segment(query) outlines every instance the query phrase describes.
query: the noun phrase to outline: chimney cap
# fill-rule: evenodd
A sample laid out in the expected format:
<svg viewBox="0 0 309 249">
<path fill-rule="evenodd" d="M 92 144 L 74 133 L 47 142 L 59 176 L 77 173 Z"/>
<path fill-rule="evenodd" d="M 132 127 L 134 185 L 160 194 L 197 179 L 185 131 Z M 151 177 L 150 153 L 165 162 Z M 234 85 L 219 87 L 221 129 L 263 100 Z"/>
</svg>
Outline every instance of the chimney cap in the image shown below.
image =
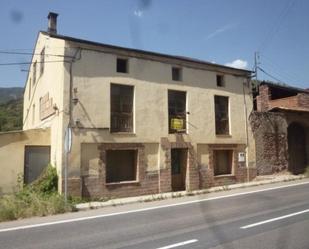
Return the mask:
<svg viewBox="0 0 309 249">
<path fill-rule="evenodd" d="M 48 17 L 48 32 L 52 34 L 57 34 L 57 18 L 58 14 L 53 12 L 49 12 Z"/>
<path fill-rule="evenodd" d="M 49 12 L 48 17 L 48 18 L 55 17 L 56 17 L 60 14 L 53 12 Z"/>
</svg>

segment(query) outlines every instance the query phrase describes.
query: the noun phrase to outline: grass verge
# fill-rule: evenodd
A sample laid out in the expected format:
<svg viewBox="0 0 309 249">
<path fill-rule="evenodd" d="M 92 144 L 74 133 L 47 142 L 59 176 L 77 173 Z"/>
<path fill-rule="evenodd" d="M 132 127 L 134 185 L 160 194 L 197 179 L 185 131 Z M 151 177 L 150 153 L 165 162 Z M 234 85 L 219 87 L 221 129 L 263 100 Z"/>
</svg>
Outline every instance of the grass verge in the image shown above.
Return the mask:
<svg viewBox="0 0 309 249">
<path fill-rule="evenodd" d="M 69 201 L 66 203 L 63 196 L 58 193 L 57 190 L 58 179 L 56 169 L 50 165 L 46 167 L 46 168 L 38 180 L 29 185 L 19 184 L 18 189 L 16 192 L 10 195 L 7 195 L 0 197 L 0 222 L 3 221 L 13 220 L 35 216 L 44 216 L 72 211 L 74 210 L 74 205 L 73 201 Z M 23 182 L 21 177 L 20 177 L 19 183 Z"/>
</svg>

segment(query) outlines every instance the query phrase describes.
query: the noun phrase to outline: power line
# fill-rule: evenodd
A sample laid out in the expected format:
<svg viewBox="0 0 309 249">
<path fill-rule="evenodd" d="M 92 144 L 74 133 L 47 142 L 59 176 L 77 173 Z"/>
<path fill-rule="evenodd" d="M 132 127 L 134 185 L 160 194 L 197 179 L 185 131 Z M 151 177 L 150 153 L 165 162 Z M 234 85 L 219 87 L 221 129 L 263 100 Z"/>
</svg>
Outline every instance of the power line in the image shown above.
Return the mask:
<svg viewBox="0 0 309 249">
<path fill-rule="evenodd" d="M 15 62 L 11 63 L 0 63 L 0 66 L 9 66 L 24 65 L 29 65 L 34 63 L 32 62 Z M 61 60 L 55 61 L 57 60 L 53 61 L 41 61 L 43 62 L 36 61 L 37 64 L 54 63 L 59 62 L 69 62 L 71 61 Z"/>
<path fill-rule="evenodd" d="M 286 17 L 294 5 L 296 1 L 297 0 L 291 0 L 287 2 L 287 3 L 280 14 L 275 23 L 266 35 L 264 40 L 263 40 L 258 48 L 258 51 L 261 51 L 266 48 L 266 47 L 277 33 L 283 23 L 283 21 Z"/>
<path fill-rule="evenodd" d="M 261 56 L 263 60 L 263 64 L 267 63 L 265 64 L 273 68 L 274 71 L 277 71 L 277 74 L 280 74 L 284 76 L 290 80 L 297 82 L 303 81 L 305 80 L 301 80 L 298 75 L 291 72 L 278 65 L 279 64 L 275 63 L 270 59 L 267 56 L 263 55 Z"/>
<path fill-rule="evenodd" d="M 267 63 L 263 63 L 263 68 L 266 68 L 264 69 L 273 72 L 271 73 L 277 75 L 282 79 L 283 79 L 287 82 L 298 82 L 298 80 L 293 79 L 284 74 L 283 74 L 275 68 L 269 64 Z"/>
<path fill-rule="evenodd" d="M 271 73 L 266 72 L 265 70 L 260 67 L 258 67 L 259 70 L 263 72 L 263 73 L 267 75 L 278 82 L 283 83 L 284 83 L 284 82 L 270 74 Z"/>
<path fill-rule="evenodd" d="M 0 54 L 4 54 L 17 55 L 32 55 L 30 56 L 37 55 L 42 55 L 37 53 L 23 52 L 14 52 L 4 51 L 0 51 Z M 61 57 L 74 58 L 71 56 L 62 55 L 56 54 L 44 54 L 46 56 L 50 56 Z"/>
</svg>

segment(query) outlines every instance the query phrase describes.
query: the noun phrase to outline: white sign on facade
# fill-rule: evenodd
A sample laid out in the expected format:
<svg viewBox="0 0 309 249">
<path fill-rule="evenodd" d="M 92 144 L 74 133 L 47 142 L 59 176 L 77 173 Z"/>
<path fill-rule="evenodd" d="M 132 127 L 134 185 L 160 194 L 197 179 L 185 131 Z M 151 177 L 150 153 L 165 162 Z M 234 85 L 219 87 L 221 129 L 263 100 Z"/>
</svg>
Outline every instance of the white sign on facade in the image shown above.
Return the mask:
<svg viewBox="0 0 309 249">
<path fill-rule="evenodd" d="M 243 152 L 239 152 L 238 155 L 238 162 L 245 162 L 245 153 Z"/>
</svg>

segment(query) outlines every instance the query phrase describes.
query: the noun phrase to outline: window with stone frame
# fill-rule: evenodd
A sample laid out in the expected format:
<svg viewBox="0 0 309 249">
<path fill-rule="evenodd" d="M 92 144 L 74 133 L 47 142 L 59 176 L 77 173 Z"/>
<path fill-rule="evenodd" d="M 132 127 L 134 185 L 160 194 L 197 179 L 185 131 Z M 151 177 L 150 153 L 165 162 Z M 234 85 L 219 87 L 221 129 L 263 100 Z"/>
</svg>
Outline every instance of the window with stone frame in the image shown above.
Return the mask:
<svg viewBox="0 0 309 249">
<path fill-rule="evenodd" d="M 216 135 L 228 135 L 230 134 L 229 125 L 229 98 L 224 96 L 215 96 L 215 125 Z"/>
<path fill-rule="evenodd" d="M 111 132 L 133 132 L 133 107 L 134 91 L 134 87 L 132 86 L 116 84 L 111 84 L 111 126 L 110 128 Z"/>
<path fill-rule="evenodd" d="M 133 150 L 107 150 L 106 153 L 106 183 L 115 183 L 127 181 L 136 181 L 137 179 L 137 162 L 138 150 L 131 149 Z"/>
<path fill-rule="evenodd" d="M 214 163 L 214 174 L 215 176 L 222 175 L 228 175 L 232 174 L 232 168 L 233 154 L 233 150 L 215 150 L 213 151 Z"/>
<path fill-rule="evenodd" d="M 43 48 L 40 54 L 40 74 L 41 76 L 44 72 L 45 62 L 45 48 Z"/>
<path fill-rule="evenodd" d="M 181 91 L 169 90 L 168 91 L 168 113 L 169 129 L 169 133 L 185 133 L 186 131 L 186 92 Z"/>
</svg>

